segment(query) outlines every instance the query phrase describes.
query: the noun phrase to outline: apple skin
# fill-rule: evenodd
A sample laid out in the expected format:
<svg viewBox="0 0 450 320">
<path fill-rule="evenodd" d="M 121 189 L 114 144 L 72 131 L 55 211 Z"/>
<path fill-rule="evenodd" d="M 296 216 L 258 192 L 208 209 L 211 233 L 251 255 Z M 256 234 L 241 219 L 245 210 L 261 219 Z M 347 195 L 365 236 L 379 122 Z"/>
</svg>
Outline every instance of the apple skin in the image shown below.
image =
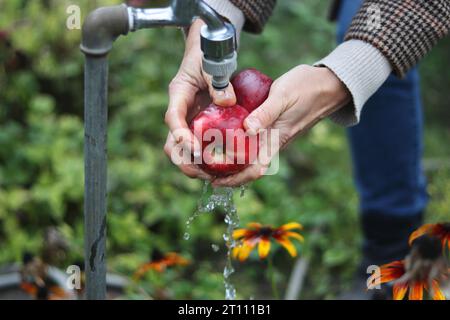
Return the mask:
<svg viewBox="0 0 450 320">
<path fill-rule="evenodd" d="M 252 68 L 250 69 L 246 69 L 238 73 L 231 81 L 232 85 L 233 85 L 237 100 L 237 104 L 242 106 L 250 113 L 262 104 L 268 97 L 273 80 L 271 78 L 257 70 Z"/>
<path fill-rule="evenodd" d="M 213 176 L 220 177 L 231 175 L 239 172 L 247 167 L 257 154 L 257 140 L 253 143 L 250 143 L 250 139 L 257 139 L 256 136 L 252 137 L 246 135 L 243 125 L 245 118 L 250 114 L 247 110 L 239 105 L 231 107 L 221 107 L 211 104 L 197 115 L 192 121 L 190 125 L 190 129 L 202 144 L 202 163 L 198 166 L 207 173 Z M 210 129 L 214 129 L 219 130 L 223 138 L 218 141 L 214 138 L 210 139 L 204 134 Z M 234 139 L 234 145 L 229 143 L 234 150 L 227 150 L 227 139 Z M 232 129 L 233 136 L 230 136 L 230 131 L 227 137 L 227 131 Z M 245 146 L 244 150 L 238 150 L 239 146 Z M 222 151 L 217 153 L 213 152 L 217 148 Z"/>
</svg>

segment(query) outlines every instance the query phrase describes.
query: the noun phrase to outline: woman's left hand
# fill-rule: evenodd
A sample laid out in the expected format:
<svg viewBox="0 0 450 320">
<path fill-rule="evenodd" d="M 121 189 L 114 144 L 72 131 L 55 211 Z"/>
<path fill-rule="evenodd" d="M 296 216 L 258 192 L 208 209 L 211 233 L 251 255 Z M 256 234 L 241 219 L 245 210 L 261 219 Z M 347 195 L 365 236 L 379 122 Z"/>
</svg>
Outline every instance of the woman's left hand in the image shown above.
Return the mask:
<svg viewBox="0 0 450 320">
<path fill-rule="evenodd" d="M 333 72 L 326 68 L 322 68 L 305 65 L 301 65 L 286 73 L 274 82 L 271 88 L 269 96 L 265 102 L 248 116 L 244 124 L 249 135 L 254 135 L 263 130 L 278 130 L 279 143 L 274 147 L 269 148 L 268 144 L 263 140 L 260 146 L 260 153 L 266 154 L 272 158 L 293 139 L 299 134 L 303 133 L 313 126 L 319 121 L 350 102 L 351 96 L 347 88 Z M 213 186 L 226 186 L 230 187 L 239 186 L 259 178 L 264 175 L 269 165 L 269 160 L 262 163 L 256 162 L 237 174 L 222 178 L 218 178 L 213 181 Z"/>
</svg>

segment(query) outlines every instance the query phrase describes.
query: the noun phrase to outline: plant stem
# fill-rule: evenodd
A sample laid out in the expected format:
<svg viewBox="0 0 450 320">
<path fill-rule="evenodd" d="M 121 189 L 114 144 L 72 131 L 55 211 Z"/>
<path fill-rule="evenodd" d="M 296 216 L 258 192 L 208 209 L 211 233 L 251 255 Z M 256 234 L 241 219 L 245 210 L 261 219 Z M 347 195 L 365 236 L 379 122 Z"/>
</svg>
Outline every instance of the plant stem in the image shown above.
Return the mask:
<svg viewBox="0 0 450 320">
<path fill-rule="evenodd" d="M 279 300 L 279 294 L 276 282 L 275 273 L 273 265 L 272 255 L 271 254 L 268 258 L 268 264 L 267 275 L 269 279 L 267 279 L 271 282 L 272 292 L 273 295 L 276 300 Z"/>
</svg>

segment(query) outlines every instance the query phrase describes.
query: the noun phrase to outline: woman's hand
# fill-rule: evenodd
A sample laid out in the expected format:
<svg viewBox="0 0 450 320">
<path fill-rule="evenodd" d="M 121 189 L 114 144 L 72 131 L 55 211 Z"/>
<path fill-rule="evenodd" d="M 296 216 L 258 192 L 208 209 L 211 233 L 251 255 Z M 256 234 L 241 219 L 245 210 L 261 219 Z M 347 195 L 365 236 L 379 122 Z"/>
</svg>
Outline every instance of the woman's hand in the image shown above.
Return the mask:
<svg viewBox="0 0 450 320">
<path fill-rule="evenodd" d="M 271 158 L 299 134 L 303 133 L 313 126 L 319 121 L 345 105 L 350 101 L 351 95 L 345 86 L 333 72 L 326 68 L 313 67 L 306 65 L 302 65 L 293 69 L 275 81 L 271 88 L 269 96 L 265 102 L 248 116 L 244 124 L 248 134 L 254 135 L 263 130 L 278 130 L 279 142 L 276 147 L 269 150 L 268 144 L 263 140 L 258 153 L 267 154 Z M 239 186 L 259 178 L 265 173 L 269 165 L 268 160 L 263 163 L 254 163 L 240 173 L 213 181 L 213 186 Z"/>
<path fill-rule="evenodd" d="M 236 103 L 235 93 L 231 84 L 223 91 L 217 91 L 212 88 L 210 76 L 202 71 L 202 53 L 200 47 L 200 29 L 204 24 L 203 20 L 198 19 L 192 24 L 187 37 L 184 58 L 177 74 L 171 82 L 169 86 L 169 106 L 165 117 L 165 121 L 170 130 L 164 149 L 166 154 L 172 159 L 173 152 L 181 148 L 190 153 L 195 157 L 201 157 L 201 145 L 189 129 L 188 122 L 202 109 L 208 106 L 212 99 L 215 104 L 225 107 L 232 106 Z M 177 165 L 183 173 L 192 178 L 211 179 L 211 177 L 200 169 L 194 164 L 183 163 Z"/>
</svg>

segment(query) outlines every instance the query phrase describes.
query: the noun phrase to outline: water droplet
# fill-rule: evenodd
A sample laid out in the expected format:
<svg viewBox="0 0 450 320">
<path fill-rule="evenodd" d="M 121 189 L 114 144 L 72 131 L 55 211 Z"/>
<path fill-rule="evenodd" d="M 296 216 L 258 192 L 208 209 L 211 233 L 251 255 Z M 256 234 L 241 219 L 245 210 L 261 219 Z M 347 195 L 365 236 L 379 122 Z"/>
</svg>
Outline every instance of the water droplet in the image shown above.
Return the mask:
<svg viewBox="0 0 450 320">
<path fill-rule="evenodd" d="M 218 252 L 220 249 L 219 245 L 213 244 L 211 246 L 213 251 L 216 252 Z"/>
<path fill-rule="evenodd" d="M 241 199 L 243 196 L 244 198 L 245 192 L 247 188 L 245 185 L 242 185 L 240 188 L 240 195 Z"/>
<path fill-rule="evenodd" d="M 223 274 L 226 279 L 230 277 L 232 273 L 234 273 L 235 270 L 231 264 L 227 264 L 224 269 Z"/>
<path fill-rule="evenodd" d="M 235 300 L 236 296 L 236 291 L 234 287 L 234 286 L 229 283 L 227 284 L 226 282 L 225 287 L 225 299 L 228 300 Z"/>
<path fill-rule="evenodd" d="M 187 232 L 186 232 L 183 237 L 185 241 L 186 240 L 189 240 L 190 238 L 190 234 Z"/>
</svg>

